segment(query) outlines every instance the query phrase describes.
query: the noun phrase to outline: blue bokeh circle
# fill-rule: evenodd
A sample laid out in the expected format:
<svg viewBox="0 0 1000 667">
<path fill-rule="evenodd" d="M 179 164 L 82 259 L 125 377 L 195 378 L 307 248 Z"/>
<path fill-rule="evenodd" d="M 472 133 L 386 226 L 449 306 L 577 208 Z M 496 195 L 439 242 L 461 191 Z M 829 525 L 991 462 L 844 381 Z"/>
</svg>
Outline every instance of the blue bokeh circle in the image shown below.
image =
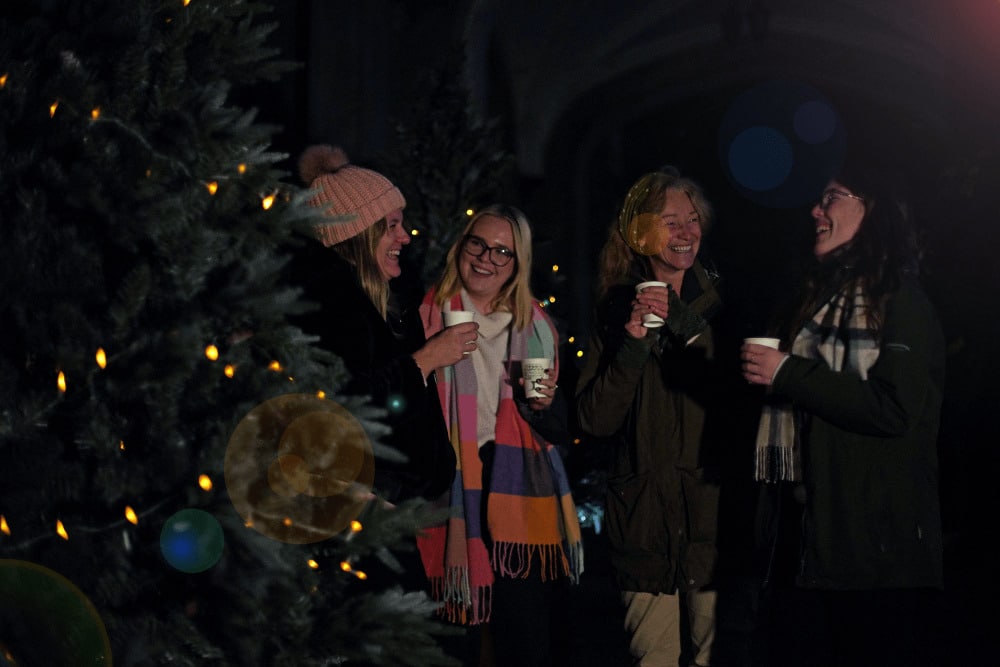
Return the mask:
<svg viewBox="0 0 1000 667">
<path fill-rule="evenodd" d="M 759 192 L 772 189 L 782 184 L 790 173 L 793 165 L 793 150 L 787 139 L 778 131 L 772 128 L 763 126 L 755 126 L 745 130 L 736 136 L 730 145 L 728 160 L 729 167 L 734 179 L 748 189 Z"/>
<path fill-rule="evenodd" d="M 195 509 L 185 509 L 174 514 L 164 523 L 160 536 L 161 553 L 170 565 L 180 571 L 187 573 L 198 573 L 213 567 L 221 557 L 224 545 L 223 531 L 217 519 L 206 511 Z"/>
</svg>

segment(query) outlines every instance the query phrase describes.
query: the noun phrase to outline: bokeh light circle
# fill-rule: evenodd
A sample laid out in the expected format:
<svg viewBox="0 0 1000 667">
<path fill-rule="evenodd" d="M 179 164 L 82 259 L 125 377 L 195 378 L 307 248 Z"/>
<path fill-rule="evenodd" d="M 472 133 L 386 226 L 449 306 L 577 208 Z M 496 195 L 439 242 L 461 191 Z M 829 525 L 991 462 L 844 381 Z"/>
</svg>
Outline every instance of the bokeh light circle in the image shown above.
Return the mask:
<svg viewBox="0 0 1000 667">
<path fill-rule="evenodd" d="M 717 139 L 718 158 L 735 189 L 744 197 L 762 206 L 776 208 L 792 208 L 811 204 L 842 165 L 846 150 L 847 136 L 844 125 L 834 106 L 813 86 L 797 81 L 774 80 L 760 83 L 745 91 L 733 100 L 720 122 Z"/>
<path fill-rule="evenodd" d="M 359 514 L 370 497 L 374 476 L 374 457 L 371 443 L 361 424 L 347 409 L 335 402 L 309 394 L 288 394 L 271 399 L 255 407 L 240 422 L 229 439 L 225 461 L 225 478 L 230 499 L 247 526 L 275 540 L 297 544 L 313 543 L 327 539 L 344 530 Z"/>
<path fill-rule="evenodd" d="M 160 540 L 161 553 L 170 565 L 180 571 L 187 573 L 198 573 L 213 567 L 221 557 L 224 546 L 224 535 L 221 526 L 216 518 L 209 513 L 202 510 L 190 508 L 179 511 L 168 518 L 161 529 Z"/>
<path fill-rule="evenodd" d="M 623 235 L 626 242 L 633 250 L 642 255 L 651 256 L 659 254 L 669 241 L 669 229 L 664 225 L 659 213 L 642 213 L 632 217 L 628 223 Z"/>
<path fill-rule="evenodd" d="M 749 128 L 740 133 L 731 143 L 728 158 L 728 165 L 733 178 L 743 186 L 754 191 L 761 191 L 773 189 L 783 183 L 791 171 L 793 164 L 793 152 L 790 144 L 782 134 L 773 128 L 757 126 Z"/>
<path fill-rule="evenodd" d="M 837 115 L 833 108 L 825 101 L 811 100 L 801 104 L 795 112 L 793 118 L 793 125 L 796 135 L 803 141 L 809 144 L 820 144 L 830 140 L 837 128 Z"/>
<path fill-rule="evenodd" d="M 22 560 L 0 559 L 0 644 L 3 648 L 0 659 L 3 664 L 22 665 L 44 665 L 53 667 L 108 666 L 112 664 L 110 641 L 103 621 L 91 602 L 77 587 L 61 574 L 38 564 Z"/>
</svg>

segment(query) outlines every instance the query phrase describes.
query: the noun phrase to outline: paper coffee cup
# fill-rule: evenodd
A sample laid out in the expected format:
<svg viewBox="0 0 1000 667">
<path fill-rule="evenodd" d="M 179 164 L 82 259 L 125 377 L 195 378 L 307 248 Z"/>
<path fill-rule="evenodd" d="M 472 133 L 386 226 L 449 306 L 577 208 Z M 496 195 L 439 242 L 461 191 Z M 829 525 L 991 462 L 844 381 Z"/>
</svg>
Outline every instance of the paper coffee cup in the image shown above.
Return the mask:
<svg viewBox="0 0 1000 667">
<path fill-rule="evenodd" d="M 643 325 L 647 328 L 658 328 L 664 326 L 665 322 L 664 319 L 653 313 L 648 313 L 643 315 L 642 319 Z M 636 285 L 636 293 L 642 292 L 645 288 L 654 286 L 666 288 L 667 287 L 667 283 L 660 281 L 646 281 Z"/>
<path fill-rule="evenodd" d="M 540 398 L 545 397 L 536 388 L 536 382 L 546 377 L 545 370 L 552 367 L 551 360 L 547 358 L 527 358 L 522 360 L 521 364 L 522 376 L 524 380 L 524 387 L 526 398 Z"/>
<path fill-rule="evenodd" d="M 459 311 L 442 311 L 443 320 L 445 327 L 448 327 L 459 324 L 474 321 L 474 315 L 473 311 L 457 310 Z"/>
<path fill-rule="evenodd" d="M 777 350 L 780 346 L 780 339 L 768 337 L 751 337 L 747 338 L 744 338 L 744 343 L 762 345 Z"/>
</svg>

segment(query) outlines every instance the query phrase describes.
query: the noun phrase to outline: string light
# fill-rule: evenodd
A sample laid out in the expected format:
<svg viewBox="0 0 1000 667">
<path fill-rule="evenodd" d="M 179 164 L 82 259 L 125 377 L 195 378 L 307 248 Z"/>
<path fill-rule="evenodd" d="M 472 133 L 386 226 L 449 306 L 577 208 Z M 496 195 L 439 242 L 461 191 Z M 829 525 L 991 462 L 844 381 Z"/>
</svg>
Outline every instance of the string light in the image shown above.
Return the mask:
<svg viewBox="0 0 1000 667">
<path fill-rule="evenodd" d="M 282 520 L 282 524 L 287 527 L 291 527 L 293 524 L 293 522 L 290 517 L 286 517 Z"/>
<path fill-rule="evenodd" d="M 571 336 L 567 339 L 570 344 L 575 343 L 575 336 Z"/>
<path fill-rule="evenodd" d="M 351 572 L 352 568 L 351 564 L 347 561 L 341 561 L 340 566 L 341 570 L 345 572 Z"/>
<path fill-rule="evenodd" d="M 307 559 L 307 563 L 310 568 L 315 570 L 320 568 L 318 562 L 312 559 Z"/>
<path fill-rule="evenodd" d="M 209 344 L 205 349 L 204 353 L 207 358 L 212 361 L 216 361 L 219 357 L 219 353 L 218 348 L 213 344 Z"/>
<path fill-rule="evenodd" d="M 558 264 L 554 264 L 552 267 L 552 271 L 554 272 L 558 272 L 560 267 L 559 266 Z"/>
<path fill-rule="evenodd" d="M 325 391 L 321 390 L 316 391 L 316 396 L 320 399 L 325 399 L 326 395 Z"/>
<path fill-rule="evenodd" d="M 57 100 L 51 104 L 49 108 L 50 118 L 53 117 L 59 105 L 59 101 Z"/>
<path fill-rule="evenodd" d="M 556 300 L 555 296 L 550 296 L 548 299 L 549 303 L 555 303 L 556 301 Z"/>
<path fill-rule="evenodd" d="M 411 229 L 410 234 L 415 237 L 419 235 L 419 230 L 415 229 Z"/>
<path fill-rule="evenodd" d="M 206 188 L 210 195 L 216 195 L 218 188 L 218 181 L 210 181 L 205 184 Z"/>
<path fill-rule="evenodd" d="M 0 532 L 2 532 L 6 535 L 11 535 L 11 531 L 9 527 L 5 517 L 2 515 L 0 515 Z"/>
<path fill-rule="evenodd" d="M 354 574 L 358 579 L 363 581 L 367 579 L 367 575 L 365 572 L 361 571 L 355 571 Z"/>
<path fill-rule="evenodd" d="M 91 118 L 92 120 L 96 120 L 100 117 L 101 111 L 99 107 L 96 107 L 91 110 Z"/>
<path fill-rule="evenodd" d="M 98 366 L 102 369 L 106 368 L 107 362 L 106 354 L 103 348 L 99 347 L 96 352 L 95 357 L 96 362 Z"/>
<path fill-rule="evenodd" d="M 581 440 L 580 438 L 574 438 L 573 440 L 573 444 L 580 444 Z"/>
<path fill-rule="evenodd" d="M 57 385 L 60 391 L 65 393 L 67 389 L 67 384 L 66 380 L 65 375 L 62 371 L 59 371 L 57 378 Z"/>
<path fill-rule="evenodd" d="M 350 526 L 351 531 L 354 533 L 360 532 L 363 528 L 361 522 L 357 520 L 352 520 Z"/>
<path fill-rule="evenodd" d="M 280 364 L 277 360 L 273 360 L 268 366 L 269 370 L 276 372 L 281 372 L 282 368 Z"/>
<path fill-rule="evenodd" d="M 123 451 L 125 450 L 125 446 L 123 440 L 120 440 L 119 444 L 119 448 L 122 452 Z"/>
<path fill-rule="evenodd" d="M 8 77 L 8 73 L 5 72 L 3 75 L 0 75 L 0 89 L 5 88 Z"/>
<path fill-rule="evenodd" d="M 273 193 L 262 198 L 262 206 L 264 210 L 269 210 L 273 205 L 275 200 L 275 196 Z"/>
<path fill-rule="evenodd" d="M 56 530 L 57 534 L 65 540 L 69 540 L 68 534 L 61 520 L 57 520 L 56 525 Z"/>
<path fill-rule="evenodd" d="M 138 518 L 135 512 L 131 506 L 125 506 L 125 516 L 128 521 L 134 525 L 138 525 Z"/>
<path fill-rule="evenodd" d="M 576 354 L 576 355 L 578 358 L 582 358 L 584 354 L 584 353 L 582 350 L 578 350 Z"/>
<path fill-rule="evenodd" d="M 199 487 L 205 491 L 209 491 L 213 488 L 213 484 L 211 478 L 205 474 L 200 474 L 198 480 Z"/>
<path fill-rule="evenodd" d="M 229 378 L 233 378 L 235 374 L 235 366 L 231 364 L 227 364 L 224 368 L 224 372 L 225 376 Z"/>
<path fill-rule="evenodd" d="M 247 169 L 247 167 L 245 163 L 240 163 L 237 168 L 238 173 L 242 175 L 246 173 Z"/>
<path fill-rule="evenodd" d="M 472 217 L 474 214 L 474 210 L 470 208 L 465 211 L 465 212 L 468 217 Z"/>
</svg>

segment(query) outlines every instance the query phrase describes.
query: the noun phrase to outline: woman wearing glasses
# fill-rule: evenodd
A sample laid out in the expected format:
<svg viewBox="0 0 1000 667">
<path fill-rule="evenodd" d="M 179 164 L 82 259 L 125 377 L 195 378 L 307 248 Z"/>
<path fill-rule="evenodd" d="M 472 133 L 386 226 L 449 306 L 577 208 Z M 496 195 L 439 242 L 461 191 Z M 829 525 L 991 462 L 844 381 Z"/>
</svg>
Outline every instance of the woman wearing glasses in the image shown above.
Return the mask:
<svg viewBox="0 0 1000 667">
<path fill-rule="evenodd" d="M 772 665 L 937 665 L 932 629 L 941 619 L 932 617 L 942 580 L 942 534 L 937 484 L 936 442 L 942 398 L 944 355 L 943 336 L 934 311 L 918 284 L 917 251 L 906 208 L 892 181 L 874 170 L 850 165 L 829 183 L 813 210 L 816 261 L 799 298 L 775 332 L 785 341 L 782 352 L 753 344 L 742 347 L 743 373 L 747 382 L 768 387 L 769 400 L 762 414 L 757 438 L 756 479 L 763 480 L 762 525 L 769 527 L 771 610 L 769 644 Z"/>
<path fill-rule="evenodd" d="M 558 628 L 560 589 L 566 580 L 576 580 L 582 569 L 581 535 L 563 466 L 555 445 L 566 439 L 565 414 L 558 396 L 558 332 L 530 292 L 531 230 L 524 214 L 510 206 L 491 206 L 475 214 L 448 254 L 443 276 L 425 298 L 420 311 L 427 337 L 440 334 L 444 311 L 471 310 L 479 327 L 476 348 L 456 363 L 437 368 L 439 395 L 459 464 L 450 493 L 442 500 L 450 509 L 447 521 L 432 528 L 418 542 L 435 598 L 442 603 L 442 614 L 452 622 L 472 626 L 462 657 L 469 664 L 478 664 L 480 629 L 488 622 L 497 666 L 552 665 L 551 641 Z M 522 359 L 544 357 L 552 361 L 547 377 L 534 384 L 541 396 L 526 399 L 520 372 Z"/>
</svg>

